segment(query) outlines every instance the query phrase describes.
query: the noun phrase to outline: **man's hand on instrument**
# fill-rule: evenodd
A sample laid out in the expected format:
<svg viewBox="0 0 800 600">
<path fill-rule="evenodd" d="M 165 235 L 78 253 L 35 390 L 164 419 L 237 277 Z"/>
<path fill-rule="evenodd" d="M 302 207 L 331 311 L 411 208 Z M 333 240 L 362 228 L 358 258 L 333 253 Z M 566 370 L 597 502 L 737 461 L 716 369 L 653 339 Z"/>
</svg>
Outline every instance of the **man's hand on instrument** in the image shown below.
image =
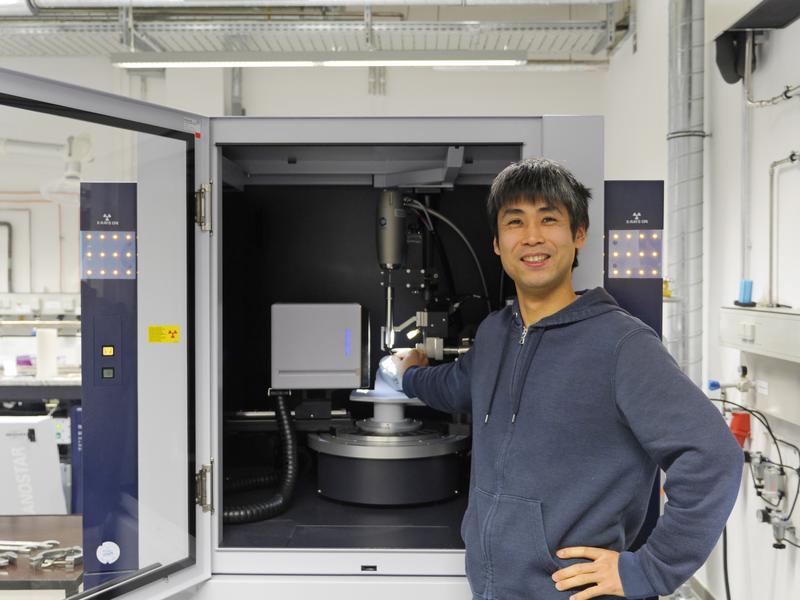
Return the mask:
<svg viewBox="0 0 800 600">
<path fill-rule="evenodd" d="M 418 366 L 425 367 L 429 365 L 428 358 L 424 352 L 416 348 L 408 351 L 397 351 L 392 354 L 393 359 L 397 365 L 398 373 L 401 381 L 406 370 L 412 366 Z"/>
</svg>

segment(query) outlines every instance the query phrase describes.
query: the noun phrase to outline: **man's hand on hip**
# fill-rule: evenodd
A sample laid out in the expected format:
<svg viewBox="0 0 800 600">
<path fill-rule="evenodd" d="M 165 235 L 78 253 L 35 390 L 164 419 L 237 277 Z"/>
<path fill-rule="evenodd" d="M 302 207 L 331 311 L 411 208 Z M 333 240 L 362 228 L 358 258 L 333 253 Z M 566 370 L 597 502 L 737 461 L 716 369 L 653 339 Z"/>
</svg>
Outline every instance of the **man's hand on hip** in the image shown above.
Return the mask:
<svg viewBox="0 0 800 600">
<path fill-rule="evenodd" d="M 588 547 L 572 547 L 559 550 L 556 555 L 561 559 L 578 558 L 588 559 L 592 562 L 577 563 L 558 571 L 551 576 L 556 583 L 555 588 L 561 591 L 591 584 L 595 585 L 571 596 L 569 600 L 586 600 L 599 596 L 608 595 L 625 597 L 618 567 L 619 559 L 619 553 L 612 550 Z"/>
</svg>

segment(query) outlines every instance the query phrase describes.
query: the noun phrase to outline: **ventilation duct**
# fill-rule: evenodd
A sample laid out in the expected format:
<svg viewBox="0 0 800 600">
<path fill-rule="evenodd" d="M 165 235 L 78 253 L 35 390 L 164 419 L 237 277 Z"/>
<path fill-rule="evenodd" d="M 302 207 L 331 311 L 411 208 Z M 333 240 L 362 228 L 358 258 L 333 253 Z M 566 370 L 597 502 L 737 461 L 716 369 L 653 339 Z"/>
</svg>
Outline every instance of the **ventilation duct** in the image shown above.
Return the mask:
<svg viewBox="0 0 800 600">
<path fill-rule="evenodd" d="M 666 276 L 670 279 L 673 294 L 677 301 L 669 304 L 667 347 L 682 369 L 696 384 L 701 385 L 702 377 L 703 308 L 702 301 L 703 267 L 703 162 L 704 126 L 703 115 L 704 91 L 704 0 L 671 0 L 669 19 L 669 124 L 668 145 L 669 165 L 668 169 L 667 266 Z"/>
</svg>

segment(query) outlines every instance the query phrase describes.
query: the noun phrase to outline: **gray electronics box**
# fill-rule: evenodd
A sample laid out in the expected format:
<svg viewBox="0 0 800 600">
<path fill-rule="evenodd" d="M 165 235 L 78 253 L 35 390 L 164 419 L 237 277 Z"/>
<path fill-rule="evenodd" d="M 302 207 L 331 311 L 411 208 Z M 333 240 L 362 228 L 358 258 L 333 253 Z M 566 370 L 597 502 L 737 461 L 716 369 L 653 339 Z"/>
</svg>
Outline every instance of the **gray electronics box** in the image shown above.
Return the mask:
<svg viewBox="0 0 800 600">
<path fill-rule="evenodd" d="M 63 488 L 59 454 L 56 442 L 56 433 L 53 419 L 48 416 L 0 416 L 0 470 L 0 515 L 45 515 L 66 514 L 66 502 Z M 5 531 L 2 537 L 8 537 Z"/>
<path fill-rule="evenodd" d="M 271 308 L 271 388 L 283 390 L 368 388 L 370 384 L 370 369 L 369 352 L 370 344 L 368 311 L 359 304 L 299 304 L 274 304 Z"/>
</svg>

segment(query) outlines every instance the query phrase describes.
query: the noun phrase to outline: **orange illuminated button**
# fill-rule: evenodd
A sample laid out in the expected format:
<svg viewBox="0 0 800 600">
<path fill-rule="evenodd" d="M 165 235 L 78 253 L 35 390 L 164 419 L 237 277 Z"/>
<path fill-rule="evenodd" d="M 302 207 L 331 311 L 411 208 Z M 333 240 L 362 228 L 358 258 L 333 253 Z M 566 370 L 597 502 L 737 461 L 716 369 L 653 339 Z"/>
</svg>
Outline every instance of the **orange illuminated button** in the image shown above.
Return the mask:
<svg viewBox="0 0 800 600">
<path fill-rule="evenodd" d="M 106 357 L 110 357 L 115 355 L 115 351 L 114 346 L 108 345 L 110 346 L 102 346 L 102 356 Z"/>
</svg>

